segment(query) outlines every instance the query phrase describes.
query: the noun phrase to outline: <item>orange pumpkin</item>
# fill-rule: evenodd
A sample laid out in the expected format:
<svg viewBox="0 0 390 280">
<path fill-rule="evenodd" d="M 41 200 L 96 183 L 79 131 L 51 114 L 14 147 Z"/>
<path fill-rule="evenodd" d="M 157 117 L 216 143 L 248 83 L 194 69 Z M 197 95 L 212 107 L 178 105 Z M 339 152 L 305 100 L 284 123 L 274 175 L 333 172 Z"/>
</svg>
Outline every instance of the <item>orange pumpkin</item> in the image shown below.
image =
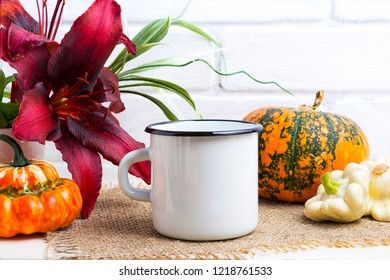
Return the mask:
<svg viewBox="0 0 390 280">
<path fill-rule="evenodd" d="M 0 140 L 4 141 L 11 145 L 14 150 L 14 161 L 11 163 L 0 163 L 0 237 L 12 237 L 18 234 L 30 234 L 38 232 L 46 232 L 69 226 L 77 217 L 80 213 L 82 202 L 80 191 L 76 183 L 71 180 L 64 178 L 60 178 L 54 166 L 48 162 L 41 160 L 29 160 L 24 157 L 23 152 L 15 140 L 8 136 L 0 134 Z"/>
<path fill-rule="evenodd" d="M 360 162 L 369 158 L 369 144 L 363 131 L 353 120 L 343 116 L 315 110 L 321 104 L 323 97 L 323 91 L 318 91 L 314 106 L 301 106 L 297 108 L 275 107 L 265 107 L 253 111 L 246 116 L 244 120 L 261 123 L 263 129 L 259 135 L 259 161 L 258 170 L 259 196 L 268 199 L 289 202 L 303 202 L 315 195 L 320 182 L 320 176 L 327 171 L 339 169 L 343 170 L 349 162 Z"/>
</svg>

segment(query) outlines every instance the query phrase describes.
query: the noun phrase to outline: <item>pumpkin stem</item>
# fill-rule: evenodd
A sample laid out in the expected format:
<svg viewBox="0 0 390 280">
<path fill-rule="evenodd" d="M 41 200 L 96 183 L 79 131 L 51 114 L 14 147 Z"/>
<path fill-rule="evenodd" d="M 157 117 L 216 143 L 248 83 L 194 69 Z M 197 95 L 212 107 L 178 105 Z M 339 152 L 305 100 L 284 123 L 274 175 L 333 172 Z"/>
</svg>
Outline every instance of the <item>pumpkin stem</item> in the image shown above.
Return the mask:
<svg viewBox="0 0 390 280">
<path fill-rule="evenodd" d="M 14 152 L 14 158 L 12 166 L 15 167 L 23 167 L 31 164 L 31 162 L 25 157 L 23 152 L 19 144 L 12 138 L 6 135 L 2 134 L 0 134 L 0 140 L 4 142 L 5 142 L 11 146 Z"/>
<path fill-rule="evenodd" d="M 317 90 L 316 97 L 314 103 L 312 107 L 313 110 L 315 110 L 320 106 L 322 102 L 324 97 L 324 93 L 323 90 L 319 90 L 318 92 Z"/>
<path fill-rule="evenodd" d="M 328 194 L 336 194 L 340 185 L 340 183 L 331 179 L 330 172 L 328 171 L 321 176 L 320 180 L 325 190 Z"/>
<path fill-rule="evenodd" d="M 316 97 L 313 105 L 312 106 L 302 105 L 297 108 L 300 110 L 304 110 L 308 111 L 315 110 L 320 106 L 323 100 L 324 96 L 324 92 L 321 90 L 320 90 L 316 92 Z"/>
</svg>

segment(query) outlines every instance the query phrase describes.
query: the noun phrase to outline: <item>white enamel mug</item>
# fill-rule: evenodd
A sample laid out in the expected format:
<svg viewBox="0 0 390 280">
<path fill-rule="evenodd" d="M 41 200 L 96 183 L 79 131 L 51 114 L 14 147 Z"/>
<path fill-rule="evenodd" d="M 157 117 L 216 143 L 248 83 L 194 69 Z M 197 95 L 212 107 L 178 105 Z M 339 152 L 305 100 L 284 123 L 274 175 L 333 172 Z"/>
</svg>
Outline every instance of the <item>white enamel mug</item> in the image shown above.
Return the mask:
<svg viewBox="0 0 390 280">
<path fill-rule="evenodd" d="M 166 236 L 178 239 L 200 241 L 229 239 L 245 235 L 253 231 L 258 224 L 258 133 L 262 128 L 260 124 L 245 121 L 205 119 L 203 120 L 187 120 L 158 123 L 147 126 L 145 131 L 151 134 L 150 147 L 130 152 L 121 161 L 119 165 L 118 179 L 121 190 L 128 196 L 134 199 L 144 201 L 150 201 L 152 205 L 152 219 L 155 229 L 160 233 Z M 152 167 L 152 182 L 150 190 L 142 190 L 131 185 L 128 176 L 128 169 L 134 163 L 151 159 Z"/>
</svg>

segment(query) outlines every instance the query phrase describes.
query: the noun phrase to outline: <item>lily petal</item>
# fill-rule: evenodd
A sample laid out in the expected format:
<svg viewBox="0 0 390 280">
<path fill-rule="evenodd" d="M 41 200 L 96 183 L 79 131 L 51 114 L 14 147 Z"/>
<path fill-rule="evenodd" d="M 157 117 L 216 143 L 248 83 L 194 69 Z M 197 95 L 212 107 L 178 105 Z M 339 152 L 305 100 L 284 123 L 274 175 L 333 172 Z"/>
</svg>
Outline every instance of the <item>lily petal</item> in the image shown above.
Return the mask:
<svg viewBox="0 0 390 280">
<path fill-rule="evenodd" d="M 16 76 L 16 80 L 12 82 L 11 93 L 11 102 L 16 103 L 21 103 L 22 98 L 23 96 L 23 92 L 20 87 L 18 82 L 17 75 Z"/>
<path fill-rule="evenodd" d="M 1 59 L 8 62 L 10 59 L 8 51 L 8 29 L 2 28 L 0 26 L 0 59 Z"/>
<path fill-rule="evenodd" d="M 7 28 L 13 23 L 32 33 L 38 34 L 39 28 L 38 22 L 30 16 L 30 14 L 26 11 L 18 0 L 1 0 L 1 8 L 0 13 L 1 19 L 0 24 Z"/>
<path fill-rule="evenodd" d="M 1 54 L 0 52 L 1 59 L 9 63 L 10 66 L 18 71 L 19 85 L 24 91 L 30 89 L 34 86 L 39 82 L 46 82 L 47 67 L 50 56 L 48 49 L 43 45 L 32 48 L 28 50 L 23 50 L 23 55 L 16 55 L 18 49 L 15 49 L 15 54 L 17 58 L 12 59 L 9 54 L 8 44 L 9 36 L 9 30 L 1 28 L 0 31 L 1 38 L 0 45 Z"/>
<path fill-rule="evenodd" d="M 137 49 L 135 44 L 124 34 L 122 34 L 121 39 L 119 42 L 124 44 L 128 52 L 134 55 L 136 55 L 136 51 Z"/>
<path fill-rule="evenodd" d="M 19 79 L 21 80 L 19 84 L 25 90 L 30 89 L 39 82 L 45 83 L 47 81 L 45 73 L 47 64 L 50 56 L 45 47 L 37 47 L 32 49 L 24 56 L 17 60 L 13 62 L 9 62 L 10 66 L 17 70 Z"/>
<path fill-rule="evenodd" d="M 17 59 L 17 57 L 26 53 L 26 52 L 34 47 L 42 45 L 49 41 L 47 38 L 30 32 L 12 23 L 8 30 L 8 49 L 10 57 L 13 60 Z"/>
<path fill-rule="evenodd" d="M 51 135 L 56 132 L 59 126 L 59 120 L 51 111 L 48 106 L 49 94 L 42 83 L 38 83 L 34 88 L 25 92 L 20 106 L 19 113 L 13 124 L 13 134 L 19 139 L 27 141 L 37 141 L 44 144 L 46 139 Z"/>
<path fill-rule="evenodd" d="M 113 120 L 100 112 L 91 112 L 90 114 L 86 115 L 84 121 L 78 121 L 70 117 L 69 116 L 67 122 L 69 130 L 81 143 L 82 145 L 100 153 L 104 158 L 112 162 L 113 164 L 118 165 L 120 161 L 128 152 L 139 149 L 144 148 L 145 145 L 135 140 Z M 128 171 L 135 176 L 141 178 L 148 184 L 150 184 L 150 175 L 151 173 L 149 161 L 133 164 Z"/>
<path fill-rule="evenodd" d="M 104 97 L 95 101 L 102 102 L 111 102 L 109 106 L 110 111 L 117 113 L 121 112 L 125 110 L 125 106 L 121 99 L 121 94 L 119 90 L 118 83 L 118 77 L 111 71 L 108 68 L 104 67 L 100 73 L 99 78 L 102 84 L 97 83 L 93 91 L 98 91 L 98 86 L 103 87 Z"/>
<path fill-rule="evenodd" d="M 118 123 L 118 121 L 109 110 L 100 103 L 93 100 L 90 96 L 86 95 L 79 95 L 76 97 L 67 99 L 65 103 L 58 103 L 56 107 L 56 105 L 51 105 L 53 112 L 57 114 L 60 119 L 66 119 L 68 115 L 76 120 L 83 120 L 86 114 L 89 114 L 90 111 L 98 111 L 102 113 L 105 117 L 110 118 L 114 121 Z M 66 122 L 62 124 L 66 126 Z"/>
<path fill-rule="evenodd" d="M 48 73 L 55 92 L 60 92 L 63 85 L 74 85 L 79 78 L 86 78 L 89 84 L 80 88 L 79 92 L 91 91 L 96 81 L 101 70 L 117 44 L 121 39 L 122 32 L 121 13 L 121 7 L 113 0 L 96 0 L 85 13 L 76 19 L 71 29 L 64 37 L 60 45 L 54 52 L 48 66 Z"/>
<path fill-rule="evenodd" d="M 81 218 L 86 219 L 89 217 L 96 203 L 101 186 L 102 174 L 102 168 L 100 156 L 95 152 L 83 147 L 78 140 L 74 137 L 63 127 L 62 133 L 62 137 L 55 141 L 55 146 L 62 154 L 63 160 L 68 163 L 68 168 L 72 176 L 73 181 L 75 181 L 79 187 L 83 202 L 81 212 Z"/>
</svg>

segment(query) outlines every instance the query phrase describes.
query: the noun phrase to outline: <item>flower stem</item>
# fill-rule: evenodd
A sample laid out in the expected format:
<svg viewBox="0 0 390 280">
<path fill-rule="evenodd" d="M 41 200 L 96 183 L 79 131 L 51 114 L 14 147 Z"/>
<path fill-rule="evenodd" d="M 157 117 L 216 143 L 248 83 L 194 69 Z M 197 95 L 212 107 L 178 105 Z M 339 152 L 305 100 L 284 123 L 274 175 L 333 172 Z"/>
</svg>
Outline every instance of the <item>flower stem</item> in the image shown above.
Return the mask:
<svg viewBox="0 0 390 280">
<path fill-rule="evenodd" d="M 39 35 L 43 35 L 42 17 L 41 14 L 39 2 L 40 1 L 36 0 L 37 9 L 38 13 L 38 19 L 39 31 Z"/>
<path fill-rule="evenodd" d="M 51 40 L 54 40 L 59 27 L 65 2 L 64 0 L 57 0 L 56 6 L 54 10 L 48 34 L 47 33 L 47 38 Z"/>
<path fill-rule="evenodd" d="M 53 34 L 52 39 L 53 40 L 54 40 L 57 34 L 60 24 L 64 8 L 66 1 L 64 1 L 66 0 L 62 1 L 62 3 L 59 16 L 58 15 L 58 20 Z"/>
</svg>

